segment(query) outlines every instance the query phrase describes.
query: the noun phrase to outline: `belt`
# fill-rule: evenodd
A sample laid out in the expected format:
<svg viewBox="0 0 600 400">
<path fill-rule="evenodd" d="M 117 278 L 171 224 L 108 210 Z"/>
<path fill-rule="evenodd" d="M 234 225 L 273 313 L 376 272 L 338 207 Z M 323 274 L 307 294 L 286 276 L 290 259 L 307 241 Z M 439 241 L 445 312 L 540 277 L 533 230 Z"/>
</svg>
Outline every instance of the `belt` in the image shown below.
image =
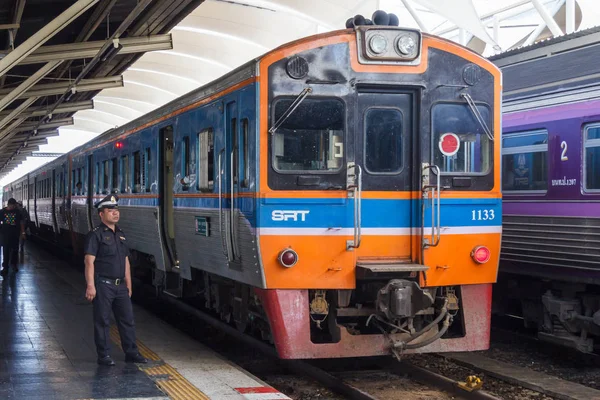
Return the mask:
<svg viewBox="0 0 600 400">
<path fill-rule="evenodd" d="M 124 282 L 122 278 L 118 278 L 114 279 L 115 278 L 98 277 L 98 281 L 103 282 L 101 283 L 112 284 L 117 285 L 117 286 Z"/>
</svg>

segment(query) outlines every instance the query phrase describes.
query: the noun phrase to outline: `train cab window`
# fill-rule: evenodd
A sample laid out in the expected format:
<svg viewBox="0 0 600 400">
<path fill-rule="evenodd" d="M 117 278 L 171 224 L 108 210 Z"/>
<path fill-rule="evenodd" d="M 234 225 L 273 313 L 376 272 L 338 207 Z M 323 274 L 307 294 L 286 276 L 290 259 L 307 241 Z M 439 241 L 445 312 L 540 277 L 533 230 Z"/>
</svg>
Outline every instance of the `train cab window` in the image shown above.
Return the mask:
<svg viewBox="0 0 600 400">
<path fill-rule="evenodd" d="M 584 132 L 584 159 L 583 161 L 584 165 L 583 169 L 584 173 L 584 189 L 587 191 L 596 191 L 600 190 L 600 124 L 593 124 L 585 127 Z"/>
<path fill-rule="evenodd" d="M 199 168 L 198 175 L 198 190 L 205 192 L 212 191 L 214 187 L 214 145 L 213 128 L 202 130 L 198 135 L 198 158 L 199 162 L 198 164 Z"/>
<path fill-rule="evenodd" d="M 548 163 L 547 159 L 548 147 L 548 132 L 545 130 L 538 130 L 534 131 L 524 132 L 503 135 L 502 142 L 502 187 L 503 191 L 512 192 L 545 192 L 548 187 Z"/>
<path fill-rule="evenodd" d="M 273 167 L 278 173 L 317 172 L 325 173 L 337 171 L 341 168 L 343 156 L 343 145 L 345 110 L 344 102 L 334 99 L 324 99 L 306 98 L 284 121 L 274 133 L 272 143 L 272 159 Z M 274 113 L 271 125 L 280 120 L 283 115 L 288 112 L 295 99 L 276 99 L 274 106 Z"/>
<path fill-rule="evenodd" d="M 129 191 L 130 181 L 130 174 L 129 157 L 126 155 L 121 157 L 121 167 L 120 165 L 121 171 L 120 173 L 121 177 L 121 182 L 120 189 L 121 193 L 125 193 Z"/>
<path fill-rule="evenodd" d="M 444 175 L 479 175 L 488 173 L 491 166 L 493 143 L 488 137 L 483 128 L 467 104 L 445 103 L 438 103 L 432 107 L 433 156 L 434 162 Z M 477 105 L 477 109 L 488 127 L 492 126 L 489 107 L 482 105 Z M 446 135 L 448 133 L 454 135 Z"/>
<path fill-rule="evenodd" d="M 111 184 L 112 189 L 112 193 L 118 193 L 119 189 L 119 180 L 118 182 L 119 176 L 119 172 L 117 158 L 113 158 L 111 161 L 112 181 L 111 179 L 112 186 Z"/>
<path fill-rule="evenodd" d="M 133 163 L 134 161 L 133 170 L 133 193 L 137 193 L 141 192 L 141 156 L 139 151 L 133 153 Z"/>
<path fill-rule="evenodd" d="M 367 111 L 365 118 L 365 166 L 368 171 L 372 173 L 396 173 L 400 171 L 402 167 L 402 114 L 400 110 L 389 108 L 373 108 Z"/>
</svg>

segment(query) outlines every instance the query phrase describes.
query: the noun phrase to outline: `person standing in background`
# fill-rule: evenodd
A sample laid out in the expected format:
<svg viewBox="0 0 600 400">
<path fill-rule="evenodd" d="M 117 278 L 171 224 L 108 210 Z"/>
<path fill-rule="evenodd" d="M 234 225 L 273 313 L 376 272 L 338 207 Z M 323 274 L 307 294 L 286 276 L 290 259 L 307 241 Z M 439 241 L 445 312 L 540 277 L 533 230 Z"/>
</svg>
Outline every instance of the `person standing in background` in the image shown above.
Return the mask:
<svg viewBox="0 0 600 400">
<path fill-rule="evenodd" d="M 0 222 L 3 224 L 1 228 L 3 240 L 3 256 L 1 276 L 7 277 L 9 268 L 13 266 L 14 272 L 18 272 L 18 268 L 17 264 L 18 260 L 17 256 L 19 243 L 20 238 L 25 236 L 25 224 L 22 217 L 22 213 L 17 207 L 17 202 L 14 198 L 10 198 L 7 203 L 7 207 L 3 208 L 0 212 Z"/>
</svg>

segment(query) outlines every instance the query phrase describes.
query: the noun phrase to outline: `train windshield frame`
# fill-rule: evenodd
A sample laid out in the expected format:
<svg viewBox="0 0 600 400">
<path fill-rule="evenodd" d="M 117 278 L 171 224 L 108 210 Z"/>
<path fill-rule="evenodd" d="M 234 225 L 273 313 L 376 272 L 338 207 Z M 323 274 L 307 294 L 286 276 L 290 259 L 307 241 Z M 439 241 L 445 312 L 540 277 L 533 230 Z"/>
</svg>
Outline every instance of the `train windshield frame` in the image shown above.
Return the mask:
<svg viewBox="0 0 600 400">
<path fill-rule="evenodd" d="M 488 136 L 469 108 L 468 103 L 448 102 L 438 102 L 431 107 L 432 141 L 432 157 L 434 164 L 439 166 L 442 175 L 459 176 L 481 176 L 488 175 L 493 169 L 493 142 Z M 456 135 L 459 141 L 458 151 L 447 153 L 451 155 L 442 154 L 441 141 L 442 135 L 449 133 Z M 491 110 L 489 104 L 477 102 L 476 106 L 487 126 L 492 126 Z M 464 145 L 469 142 L 469 146 Z"/>
<path fill-rule="evenodd" d="M 343 166 L 346 131 L 346 106 L 342 99 L 333 97 L 306 97 L 272 135 L 271 148 L 272 155 L 271 159 L 272 167 L 277 173 L 286 174 L 337 174 Z M 289 108 L 295 98 L 286 96 L 280 96 L 273 101 L 271 121 L 277 121 Z"/>
</svg>

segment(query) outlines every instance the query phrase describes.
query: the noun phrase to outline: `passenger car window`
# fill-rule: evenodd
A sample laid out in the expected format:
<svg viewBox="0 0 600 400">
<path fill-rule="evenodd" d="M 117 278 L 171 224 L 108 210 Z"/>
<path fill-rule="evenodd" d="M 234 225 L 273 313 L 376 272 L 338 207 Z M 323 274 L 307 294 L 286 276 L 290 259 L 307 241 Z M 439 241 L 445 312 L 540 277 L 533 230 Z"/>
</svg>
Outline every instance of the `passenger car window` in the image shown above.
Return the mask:
<svg viewBox="0 0 600 400">
<path fill-rule="evenodd" d="M 592 125 L 585 126 L 584 135 L 584 180 L 585 184 L 584 188 L 591 191 L 600 190 L 600 124 L 596 124 Z"/>
<path fill-rule="evenodd" d="M 546 191 L 548 186 L 548 164 L 547 160 L 548 146 L 548 133 L 544 130 L 531 131 L 504 135 L 502 142 L 502 189 L 506 191 Z"/>
</svg>

